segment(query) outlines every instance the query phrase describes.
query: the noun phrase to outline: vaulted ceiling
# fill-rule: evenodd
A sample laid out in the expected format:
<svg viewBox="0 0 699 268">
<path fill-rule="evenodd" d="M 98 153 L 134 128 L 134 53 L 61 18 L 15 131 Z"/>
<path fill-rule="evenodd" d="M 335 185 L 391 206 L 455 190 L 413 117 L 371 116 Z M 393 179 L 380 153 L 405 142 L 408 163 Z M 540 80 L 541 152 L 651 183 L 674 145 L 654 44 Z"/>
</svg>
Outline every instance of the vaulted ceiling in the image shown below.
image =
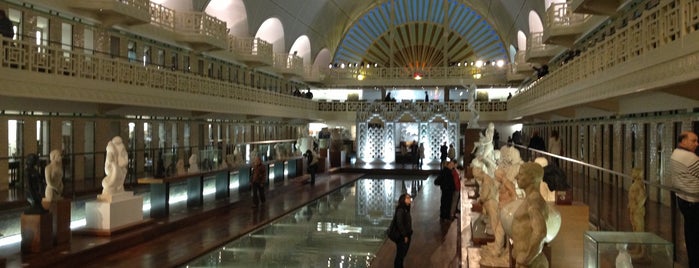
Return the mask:
<svg viewBox="0 0 699 268">
<path fill-rule="evenodd" d="M 310 38 L 314 55 L 322 48 L 328 48 L 336 61 L 378 63 L 384 66 L 437 66 L 479 58 L 484 59 L 507 58 L 507 47 L 517 44 L 517 31 L 528 33 L 528 14 L 532 9 L 544 17 L 544 0 L 243 0 L 248 14 L 249 28 L 253 31 L 268 18 L 278 18 L 283 22 L 287 49 L 297 36 L 306 35 Z M 201 5 L 203 0 L 194 0 L 193 5 Z"/>
</svg>

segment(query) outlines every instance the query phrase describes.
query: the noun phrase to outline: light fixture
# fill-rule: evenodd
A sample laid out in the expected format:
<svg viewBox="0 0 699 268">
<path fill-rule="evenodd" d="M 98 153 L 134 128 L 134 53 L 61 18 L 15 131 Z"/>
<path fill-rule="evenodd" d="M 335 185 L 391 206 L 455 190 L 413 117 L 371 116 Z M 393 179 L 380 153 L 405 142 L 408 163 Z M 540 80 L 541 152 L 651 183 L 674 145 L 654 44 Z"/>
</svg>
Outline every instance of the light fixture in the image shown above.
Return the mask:
<svg viewBox="0 0 699 268">
<path fill-rule="evenodd" d="M 482 75 L 479 73 L 474 73 L 473 76 L 474 79 L 480 79 Z"/>
<path fill-rule="evenodd" d="M 365 76 L 364 75 L 360 73 L 360 74 L 357 75 L 357 79 L 360 81 L 364 80 L 365 78 Z"/>
<path fill-rule="evenodd" d="M 415 72 L 413 76 L 414 80 L 420 80 L 422 79 L 422 75 L 418 72 Z"/>
<path fill-rule="evenodd" d="M 475 62 L 475 67 L 479 68 L 483 66 L 484 62 L 480 60 L 479 60 Z"/>
<path fill-rule="evenodd" d="M 498 60 L 496 63 L 497 67 L 503 67 L 505 63 L 504 64 L 504 60 Z"/>
<path fill-rule="evenodd" d="M 345 63 L 341 63 L 343 64 L 340 64 L 340 68 L 345 68 Z"/>
</svg>

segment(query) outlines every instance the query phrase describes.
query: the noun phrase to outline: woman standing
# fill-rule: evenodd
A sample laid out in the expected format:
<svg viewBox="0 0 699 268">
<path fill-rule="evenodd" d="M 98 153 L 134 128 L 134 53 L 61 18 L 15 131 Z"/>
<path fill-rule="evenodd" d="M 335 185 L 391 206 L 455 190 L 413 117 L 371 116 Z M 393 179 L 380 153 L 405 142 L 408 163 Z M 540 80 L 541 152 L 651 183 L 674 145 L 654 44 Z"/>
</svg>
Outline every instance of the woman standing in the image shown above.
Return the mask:
<svg viewBox="0 0 699 268">
<path fill-rule="evenodd" d="M 411 242 L 412 228 L 412 221 L 410 213 L 411 197 L 409 194 L 405 193 L 398 198 L 398 206 L 396 207 L 394 217 L 392 223 L 390 235 L 391 240 L 396 243 L 396 254 L 394 262 L 394 268 L 402 268 L 405 256 L 406 256 Z"/>
<path fill-rule="evenodd" d="M 549 148 L 548 152 L 556 155 L 561 156 L 563 153 L 561 145 L 561 141 L 559 137 L 559 134 L 557 130 L 552 130 L 551 135 L 548 140 L 548 144 Z M 559 159 L 556 157 L 551 157 L 553 163 L 558 167 L 560 167 L 559 164 Z"/>
</svg>

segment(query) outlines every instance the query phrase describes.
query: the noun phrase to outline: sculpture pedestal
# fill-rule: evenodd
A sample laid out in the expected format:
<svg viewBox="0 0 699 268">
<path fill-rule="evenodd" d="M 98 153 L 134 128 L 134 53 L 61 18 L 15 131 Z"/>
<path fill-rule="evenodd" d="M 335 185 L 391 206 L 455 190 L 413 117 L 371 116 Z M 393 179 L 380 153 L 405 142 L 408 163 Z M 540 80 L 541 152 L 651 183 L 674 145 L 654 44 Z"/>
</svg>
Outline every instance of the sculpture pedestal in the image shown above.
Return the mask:
<svg viewBox="0 0 699 268">
<path fill-rule="evenodd" d="M 42 214 L 21 214 L 21 235 L 22 239 L 21 244 L 21 251 L 24 253 L 38 253 L 50 249 L 52 246 L 53 239 L 52 230 L 52 214 L 50 212 Z"/>
<path fill-rule="evenodd" d="M 63 199 L 59 200 L 50 201 L 42 200 L 42 204 L 44 208 L 48 210 L 53 215 L 52 219 L 53 239 L 53 244 L 57 245 L 70 242 L 71 238 L 70 222 L 71 218 L 71 199 Z"/>
<path fill-rule="evenodd" d="M 86 225 L 87 231 L 99 235 L 110 235 L 114 232 L 143 222 L 143 200 L 141 196 L 134 196 L 132 192 L 123 192 L 111 196 L 111 202 L 105 201 L 92 201 L 86 202 Z"/>
</svg>

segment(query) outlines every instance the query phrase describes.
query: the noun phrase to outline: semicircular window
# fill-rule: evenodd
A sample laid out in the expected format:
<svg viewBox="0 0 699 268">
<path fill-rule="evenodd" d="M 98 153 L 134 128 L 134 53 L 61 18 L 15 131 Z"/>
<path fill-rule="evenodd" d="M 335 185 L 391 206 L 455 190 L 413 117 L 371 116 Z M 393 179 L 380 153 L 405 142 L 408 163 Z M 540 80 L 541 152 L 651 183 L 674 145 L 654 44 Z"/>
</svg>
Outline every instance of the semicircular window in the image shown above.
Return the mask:
<svg viewBox="0 0 699 268">
<path fill-rule="evenodd" d="M 334 63 L 345 63 L 377 64 L 384 67 L 402 67 L 419 68 L 449 65 L 453 63 L 482 60 L 508 60 L 506 49 L 497 33 L 484 17 L 471 8 L 455 0 L 441 1 L 417 0 L 396 0 L 393 7 L 390 1 L 382 4 L 362 15 L 346 33 L 334 56 Z"/>
</svg>

